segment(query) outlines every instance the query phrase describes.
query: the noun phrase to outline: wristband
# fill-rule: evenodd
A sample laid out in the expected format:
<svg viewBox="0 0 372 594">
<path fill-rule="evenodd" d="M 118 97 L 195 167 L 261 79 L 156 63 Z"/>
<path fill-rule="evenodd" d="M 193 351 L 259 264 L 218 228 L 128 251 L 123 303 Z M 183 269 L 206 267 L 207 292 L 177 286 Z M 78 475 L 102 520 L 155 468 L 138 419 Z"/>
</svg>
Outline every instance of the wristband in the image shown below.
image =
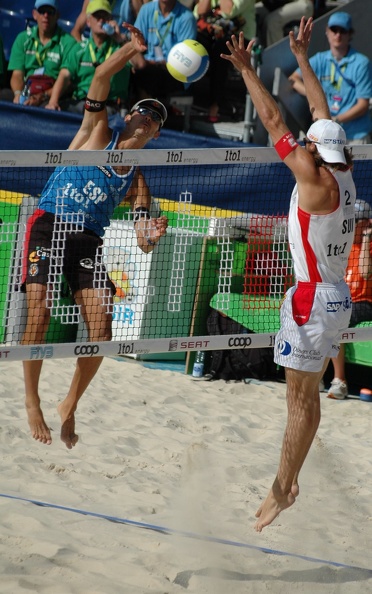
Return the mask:
<svg viewBox="0 0 372 594">
<path fill-rule="evenodd" d="M 149 209 L 145 207 L 137 207 L 134 212 L 133 219 L 134 223 L 136 223 L 140 221 L 143 218 L 147 220 L 151 218 L 150 217 Z"/>
<path fill-rule="evenodd" d="M 283 160 L 292 152 L 299 146 L 292 133 L 289 132 L 283 136 L 274 146 L 275 149 L 281 159 Z"/>
<path fill-rule="evenodd" d="M 20 90 L 15 90 L 14 93 L 14 95 L 21 95 L 22 91 Z"/>
<path fill-rule="evenodd" d="M 90 100 L 87 96 L 85 102 L 85 110 L 92 112 L 99 112 L 104 110 L 106 103 L 106 101 L 99 101 L 91 99 Z"/>
</svg>

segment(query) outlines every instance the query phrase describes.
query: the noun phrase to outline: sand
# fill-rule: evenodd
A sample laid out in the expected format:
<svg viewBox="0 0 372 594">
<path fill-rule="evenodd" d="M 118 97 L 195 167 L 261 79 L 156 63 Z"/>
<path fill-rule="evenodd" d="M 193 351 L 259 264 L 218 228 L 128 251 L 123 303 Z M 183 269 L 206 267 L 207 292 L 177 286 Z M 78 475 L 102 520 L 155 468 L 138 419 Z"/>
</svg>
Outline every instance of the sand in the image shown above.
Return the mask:
<svg viewBox="0 0 372 594">
<path fill-rule="evenodd" d="M 255 512 L 270 487 L 276 471 L 286 416 L 285 387 L 284 383 L 198 382 L 179 372 L 146 367 L 141 361 L 105 359 L 99 372 L 78 406 L 76 430 L 80 438 L 74 450 L 68 450 L 59 439 L 59 418 L 55 407 L 65 394 L 75 365 L 73 359 L 45 361 L 40 388 L 45 418 L 53 430 L 53 442 L 49 447 L 33 440 L 29 433 L 24 406 L 22 364 L 1 362 L 1 395 L 0 594 L 95 594 L 173 594 L 310 593 L 372 593 L 372 404 L 354 399 L 334 401 L 322 396 L 322 422 L 300 478 L 301 493 L 295 504 L 259 534 L 253 530 Z"/>
</svg>

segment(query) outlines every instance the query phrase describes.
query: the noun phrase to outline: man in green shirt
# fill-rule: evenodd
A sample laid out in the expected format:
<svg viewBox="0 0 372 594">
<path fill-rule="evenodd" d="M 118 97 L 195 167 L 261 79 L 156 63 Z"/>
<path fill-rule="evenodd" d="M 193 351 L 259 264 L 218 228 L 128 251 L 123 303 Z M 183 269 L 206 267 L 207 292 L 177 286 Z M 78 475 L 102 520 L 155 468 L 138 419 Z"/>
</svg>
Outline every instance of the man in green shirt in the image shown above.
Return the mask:
<svg viewBox="0 0 372 594">
<path fill-rule="evenodd" d="M 42 106 L 48 102 L 51 90 L 47 85 L 52 85 L 57 78 L 63 61 L 76 42 L 72 36 L 57 25 L 59 16 L 58 7 L 58 0 L 36 0 L 32 15 L 37 25 L 18 34 L 12 46 L 8 68 L 12 73 L 10 83 L 14 96 L 13 103 L 20 103 L 20 97 L 27 81 L 29 81 L 30 95 L 23 103 L 27 105 Z M 30 85 L 30 77 L 38 74 L 38 84 Z"/>
<path fill-rule="evenodd" d="M 86 96 L 97 66 L 105 61 L 113 53 L 122 46 L 121 41 L 120 31 L 116 23 L 112 19 L 110 2 L 106 0 L 91 0 L 87 7 L 86 21 L 90 31 L 90 36 L 75 47 L 64 60 L 57 80 L 52 90 L 49 102 L 46 106 L 47 109 L 56 110 L 62 110 L 77 113 L 83 113 Z M 119 108 L 127 103 L 130 72 L 129 62 L 123 69 L 112 77 L 110 84 L 110 92 L 106 104 L 109 115 L 115 113 Z M 63 98 L 72 86 L 72 97 L 65 99 Z M 104 31 L 106 24 L 113 28 L 111 34 Z"/>
</svg>

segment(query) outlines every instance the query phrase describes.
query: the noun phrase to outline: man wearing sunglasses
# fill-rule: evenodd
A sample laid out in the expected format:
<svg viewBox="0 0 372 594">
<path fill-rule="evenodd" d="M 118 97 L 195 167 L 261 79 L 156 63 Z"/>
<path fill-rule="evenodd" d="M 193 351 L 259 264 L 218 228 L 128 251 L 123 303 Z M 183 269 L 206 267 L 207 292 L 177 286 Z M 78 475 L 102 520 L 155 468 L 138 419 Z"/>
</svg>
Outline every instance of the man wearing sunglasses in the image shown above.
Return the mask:
<svg viewBox="0 0 372 594">
<path fill-rule="evenodd" d="M 341 125 L 345 131 L 348 145 L 371 143 L 371 118 L 369 112 L 369 101 L 372 96 L 372 65 L 368 58 L 351 47 L 353 31 L 351 16 L 345 12 L 336 12 L 329 17 L 326 33 L 330 48 L 328 51 L 317 53 L 310 59 L 310 63 L 323 88 L 326 95 L 332 119 Z M 300 68 L 289 77 L 292 82 L 294 90 L 301 94 L 306 95 Z"/>
<path fill-rule="evenodd" d="M 48 102 L 54 82 L 58 76 L 62 62 L 76 43 L 73 37 L 59 26 L 57 22 L 59 17 L 58 6 L 58 0 L 36 0 L 32 15 L 37 24 L 23 32 L 19 33 L 14 42 L 11 51 L 8 68 L 12 73 L 10 83 L 14 96 L 13 102 L 18 104 L 26 84 L 27 86 L 27 98 L 23 97 L 25 105 L 42 106 Z"/>
<path fill-rule="evenodd" d="M 39 344 L 44 342 L 50 316 L 47 300 L 48 276 L 50 268 L 60 262 L 76 304 L 80 306 L 90 342 L 111 341 L 112 306 L 115 288 L 107 274 L 101 258 L 102 238 L 116 207 L 125 201 L 130 203 L 138 247 L 145 253 L 151 252 L 166 232 L 167 217 L 150 218 L 151 195 L 140 169 L 134 166 L 106 166 L 56 167 L 41 195 L 37 210 L 28 221 L 24 251 L 24 281 L 27 297 L 28 316 L 22 344 Z M 86 99 L 84 116 L 80 128 L 69 146 L 70 150 L 111 150 L 142 149 L 151 140 L 158 137 L 167 115 L 164 105 L 155 99 L 147 99 L 136 103 L 125 117 L 126 128 L 121 132 L 113 132 L 109 127 L 105 103 L 109 93 L 111 77 L 122 69 L 135 54 L 146 49 L 142 33 L 132 25 L 126 24 L 131 33 L 131 41 L 123 46 L 97 67 Z M 79 441 L 75 431 L 75 412 L 79 401 L 101 364 L 102 356 L 77 359 L 76 368 L 67 396 L 58 408 L 61 421 L 61 439 L 70 450 Z M 51 433 L 41 411 L 38 385 L 42 365 L 41 361 L 24 361 L 24 373 L 26 396 L 26 407 L 31 433 L 34 439 L 45 444 L 51 444 Z M 52 251 L 53 229 L 55 219 L 63 225 L 66 218 L 70 220 L 78 216 L 83 218 L 80 232 L 64 231 L 64 252 Z"/>
</svg>

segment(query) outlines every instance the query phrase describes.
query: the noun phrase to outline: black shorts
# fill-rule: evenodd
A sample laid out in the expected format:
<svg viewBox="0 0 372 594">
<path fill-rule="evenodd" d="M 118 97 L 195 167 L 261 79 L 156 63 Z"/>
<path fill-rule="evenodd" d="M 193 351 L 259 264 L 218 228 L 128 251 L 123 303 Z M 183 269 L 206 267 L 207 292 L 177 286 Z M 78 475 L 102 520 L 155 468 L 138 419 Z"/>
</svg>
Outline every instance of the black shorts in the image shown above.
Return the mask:
<svg viewBox="0 0 372 594">
<path fill-rule="evenodd" d="M 108 275 L 102 260 L 102 239 L 92 231 L 85 229 L 83 231 L 71 232 L 71 224 L 68 230 L 64 230 L 65 223 L 57 220 L 58 237 L 52 238 L 55 226 L 55 215 L 39 209 L 30 218 L 27 223 L 22 266 L 22 291 L 26 284 L 39 284 L 46 285 L 51 282 L 58 282 L 61 272 L 65 277 L 74 296 L 78 290 L 90 288 L 97 289 L 107 288 L 115 295 L 115 287 Z"/>
</svg>

